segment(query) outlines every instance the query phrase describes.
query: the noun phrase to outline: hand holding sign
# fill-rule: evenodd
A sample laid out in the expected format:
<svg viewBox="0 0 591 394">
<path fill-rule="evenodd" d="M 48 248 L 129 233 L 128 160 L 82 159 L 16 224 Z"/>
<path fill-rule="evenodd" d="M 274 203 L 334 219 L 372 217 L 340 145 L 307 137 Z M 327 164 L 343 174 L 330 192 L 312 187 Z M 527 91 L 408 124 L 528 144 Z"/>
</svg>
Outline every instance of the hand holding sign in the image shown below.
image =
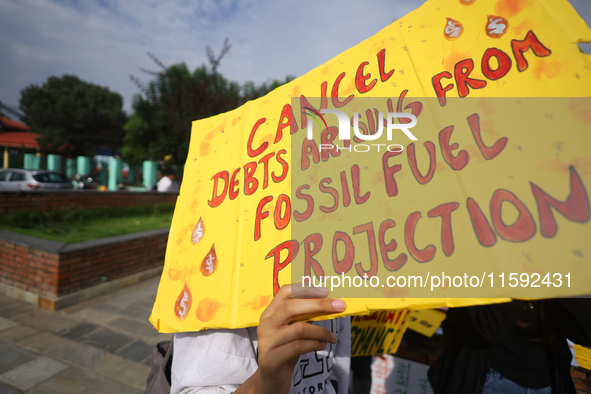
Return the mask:
<svg viewBox="0 0 591 394">
<path fill-rule="evenodd" d="M 292 285 L 286 285 L 281 288 L 273 300 L 262 314 L 257 331 L 258 339 L 258 358 L 259 370 L 249 379 L 244 383 L 236 393 L 266 393 L 270 394 L 283 393 L 287 394 L 291 386 L 291 378 L 300 355 L 310 352 L 326 349 L 328 343 L 334 344 L 337 339 L 335 335 L 324 328 L 301 321 L 293 322 L 297 318 L 305 315 L 316 314 L 330 314 L 343 312 L 346 306 L 344 301 L 336 299 L 328 299 L 328 290 L 324 288 L 305 288 L 297 292 L 302 298 L 292 298 Z"/>
</svg>

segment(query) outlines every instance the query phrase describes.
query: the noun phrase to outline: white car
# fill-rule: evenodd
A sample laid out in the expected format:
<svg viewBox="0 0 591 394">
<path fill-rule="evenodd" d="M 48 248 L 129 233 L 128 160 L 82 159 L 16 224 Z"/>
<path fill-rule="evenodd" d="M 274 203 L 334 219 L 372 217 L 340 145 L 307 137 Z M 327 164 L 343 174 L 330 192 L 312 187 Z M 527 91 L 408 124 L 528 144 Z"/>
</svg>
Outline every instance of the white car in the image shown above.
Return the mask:
<svg viewBox="0 0 591 394">
<path fill-rule="evenodd" d="M 10 169 L 4 169 L 0 171 L 0 191 L 9 191 L 58 190 L 64 190 L 73 189 L 73 184 L 63 172 L 56 171 L 38 170 Z"/>
</svg>

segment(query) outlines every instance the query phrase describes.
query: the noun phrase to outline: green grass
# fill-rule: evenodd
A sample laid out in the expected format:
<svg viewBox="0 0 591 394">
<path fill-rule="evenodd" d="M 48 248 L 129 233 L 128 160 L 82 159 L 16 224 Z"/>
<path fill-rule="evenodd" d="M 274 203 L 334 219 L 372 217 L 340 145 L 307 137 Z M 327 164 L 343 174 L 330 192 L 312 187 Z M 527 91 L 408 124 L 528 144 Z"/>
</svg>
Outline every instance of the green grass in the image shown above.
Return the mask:
<svg viewBox="0 0 591 394">
<path fill-rule="evenodd" d="M 158 205 L 145 205 L 134 207 L 123 207 L 86 210 L 79 210 L 71 208 L 64 208 L 54 211 L 22 211 L 0 217 L 0 228 L 22 234 L 49 240 L 71 243 L 112 236 L 169 227 L 171 222 L 175 204 L 160 204 Z"/>
</svg>

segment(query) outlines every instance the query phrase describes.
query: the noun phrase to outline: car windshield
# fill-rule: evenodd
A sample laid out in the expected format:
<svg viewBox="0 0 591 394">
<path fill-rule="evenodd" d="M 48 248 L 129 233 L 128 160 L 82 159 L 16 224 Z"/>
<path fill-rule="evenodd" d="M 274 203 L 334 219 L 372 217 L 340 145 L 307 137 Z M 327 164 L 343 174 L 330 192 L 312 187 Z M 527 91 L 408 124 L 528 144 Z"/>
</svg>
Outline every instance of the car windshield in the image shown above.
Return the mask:
<svg viewBox="0 0 591 394">
<path fill-rule="evenodd" d="M 34 178 L 37 182 L 46 183 L 51 183 L 68 182 L 68 180 L 64 173 L 50 172 L 52 173 L 42 173 L 33 175 L 33 180 Z"/>
</svg>

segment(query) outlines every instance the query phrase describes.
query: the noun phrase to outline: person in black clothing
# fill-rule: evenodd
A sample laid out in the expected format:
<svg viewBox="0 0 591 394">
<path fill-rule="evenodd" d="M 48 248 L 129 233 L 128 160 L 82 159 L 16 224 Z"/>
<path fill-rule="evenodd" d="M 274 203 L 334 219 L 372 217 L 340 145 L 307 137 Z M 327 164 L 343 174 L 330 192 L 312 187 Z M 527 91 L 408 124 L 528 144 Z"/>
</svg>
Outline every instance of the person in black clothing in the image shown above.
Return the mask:
<svg viewBox="0 0 591 394">
<path fill-rule="evenodd" d="M 576 394 L 570 373 L 571 354 L 565 338 L 588 347 L 591 343 L 591 298 L 526 301 L 514 300 L 509 303 L 449 309 L 446 320 L 442 323 L 445 339 L 444 352 L 429 370 L 428 375 L 435 394 L 553 393 Z"/>
<path fill-rule="evenodd" d="M 349 392 L 353 394 L 368 394 L 371 392 L 372 382 L 372 374 L 371 365 L 373 360 L 373 356 L 361 356 L 359 357 L 352 357 L 350 366 L 352 373 L 353 380 L 352 381 Z"/>
</svg>

